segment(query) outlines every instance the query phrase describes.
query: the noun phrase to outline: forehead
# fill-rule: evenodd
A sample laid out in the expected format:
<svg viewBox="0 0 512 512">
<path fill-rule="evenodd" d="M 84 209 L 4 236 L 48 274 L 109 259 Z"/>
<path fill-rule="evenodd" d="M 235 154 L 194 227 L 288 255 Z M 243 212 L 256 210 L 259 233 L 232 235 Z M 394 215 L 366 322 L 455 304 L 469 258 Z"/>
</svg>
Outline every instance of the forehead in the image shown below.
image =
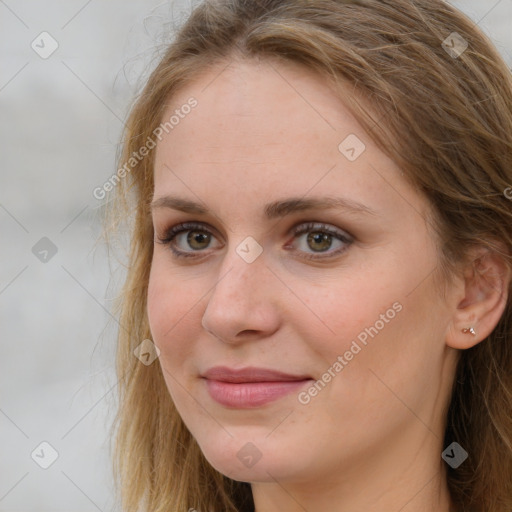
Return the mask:
<svg viewBox="0 0 512 512">
<path fill-rule="evenodd" d="M 259 60 L 251 59 L 218 64 L 210 69 L 172 98 L 163 116 L 164 121 L 172 116 L 174 111 L 186 103 L 191 96 L 197 99 L 197 107 L 191 112 L 190 119 L 173 128 L 171 137 L 176 144 L 200 147 L 203 153 L 218 153 L 223 149 L 230 158 L 235 154 L 257 154 L 262 150 L 270 156 L 281 151 L 284 146 L 297 147 L 297 141 L 307 137 L 311 145 L 325 152 L 329 148 L 337 152 L 337 139 L 348 129 L 362 131 L 352 116 L 343 106 L 339 98 L 323 79 L 305 67 L 286 61 Z M 317 143 L 325 140 L 323 146 Z"/>
<path fill-rule="evenodd" d="M 248 60 L 220 64 L 210 69 L 174 96 L 169 102 L 162 118 L 163 122 L 181 113 L 179 120 L 157 145 L 155 163 L 155 196 L 179 190 L 191 198 L 196 195 L 202 198 L 216 195 L 222 202 L 235 200 L 249 207 L 253 202 L 288 196 L 296 196 L 343 193 L 362 202 L 372 200 L 374 209 L 395 205 L 400 189 L 408 187 L 396 166 L 375 144 L 344 105 L 343 94 L 337 93 L 320 76 L 301 66 L 286 62 Z M 396 182 L 393 187 L 383 186 L 382 174 Z M 192 97 L 198 104 L 193 108 L 180 110 Z"/>
</svg>

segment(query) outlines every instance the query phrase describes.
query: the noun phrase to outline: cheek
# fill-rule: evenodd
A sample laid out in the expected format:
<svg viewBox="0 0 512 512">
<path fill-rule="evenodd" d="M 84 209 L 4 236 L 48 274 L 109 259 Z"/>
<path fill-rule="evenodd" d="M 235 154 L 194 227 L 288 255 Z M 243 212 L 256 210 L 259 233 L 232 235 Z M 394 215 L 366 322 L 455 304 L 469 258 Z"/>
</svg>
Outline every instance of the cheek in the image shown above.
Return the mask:
<svg viewBox="0 0 512 512">
<path fill-rule="evenodd" d="M 153 341 L 160 351 L 158 361 L 162 369 L 162 373 L 169 393 L 173 401 L 179 409 L 181 414 L 188 418 L 197 414 L 194 403 L 190 403 L 190 397 L 184 390 L 184 386 L 189 387 L 188 380 L 194 375 L 188 363 L 194 359 L 191 353 L 192 340 L 195 336 L 194 330 L 198 329 L 192 319 L 194 312 L 194 307 L 200 296 L 194 296 L 177 280 L 176 276 L 168 271 L 165 265 L 161 265 L 158 260 L 154 260 L 151 271 L 148 286 L 147 309 L 149 325 Z"/>
<path fill-rule="evenodd" d="M 289 317 L 302 326 L 302 333 L 310 333 L 303 340 L 317 340 L 314 344 L 318 350 L 333 354 L 339 354 L 349 349 L 352 341 L 359 338 L 363 343 L 368 335 L 367 330 L 376 324 L 379 332 L 384 332 L 390 324 L 396 321 L 396 309 L 400 309 L 399 305 L 392 307 L 400 298 L 400 283 L 393 279 L 389 271 L 384 273 L 377 269 L 366 268 L 362 271 L 354 271 L 349 275 L 337 275 L 314 287 L 309 283 L 300 283 L 300 279 L 292 286 L 303 303 L 293 300 L 288 311 Z"/>
<path fill-rule="evenodd" d="M 147 311 L 150 329 L 155 342 L 160 345 L 166 332 L 170 329 L 175 317 L 175 307 L 178 301 L 176 301 L 172 294 L 168 292 L 169 285 L 158 271 L 157 267 L 153 264 L 150 275 L 148 286 Z"/>
<path fill-rule="evenodd" d="M 162 353 L 161 357 L 169 364 L 176 365 L 183 357 L 182 353 L 187 345 L 184 334 L 185 330 L 190 334 L 191 326 L 190 322 L 194 312 L 194 308 L 201 295 L 191 293 L 190 289 L 186 286 L 157 259 L 154 259 L 152 266 L 148 286 L 147 309 L 149 325 L 154 342 Z M 172 360 L 167 357 L 172 344 Z M 181 345 L 178 340 L 184 340 Z"/>
<path fill-rule="evenodd" d="M 323 371 L 327 371 L 341 355 L 347 362 L 343 369 L 337 368 L 344 375 L 344 379 L 336 379 L 335 387 L 343 382 L 358 385 L 358 389 L 364 389 L 372 375 L 370 369 L 385 377 L 388 383 L 402 387 L 405 375 L 415 380 L 415 372 L 425 373 L 425 363 L 432 362 L 441 355 L 443 347 L 442 343 L 432 346 L 437 334 L 441 335 L 442 320 L 438 327 L 432 328 L 433 312 L 430 308 L 437 302 L 431 280 L 424 276 L 419 269 L 431 269 L 435 261 L 434 255 L 425 250 L 422 256 L 415 259 L 394 257 L 381 259 L 377 264 L 369 264 L 346 275 L 315 287 L 297 282 L 294 287 L 300 297 L 308 297 L 304 301 L 307 309 L 297 303 L 295 313 L 291 305 L 289 311 L 296 325 L 301 325 L 302 338 L 325 365 Z M 315 370 L 323 372 L 320 364 Z"/>
</svg>

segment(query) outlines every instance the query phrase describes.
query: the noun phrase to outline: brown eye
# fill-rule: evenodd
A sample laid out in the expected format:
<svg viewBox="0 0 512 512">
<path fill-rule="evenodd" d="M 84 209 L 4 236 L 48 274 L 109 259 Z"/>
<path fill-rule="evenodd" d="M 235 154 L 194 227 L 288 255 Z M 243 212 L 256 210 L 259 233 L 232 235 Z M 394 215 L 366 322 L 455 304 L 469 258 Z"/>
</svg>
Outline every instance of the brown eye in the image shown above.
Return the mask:
<svg viewBox="0 0 512 512">
<path fill-rule="evenodd" d="M 195 231 L 188 231 L 188 236 L 187 234 L 186 240 L 188 245 L 195 250 L 199 250 L 207 248 L 210 241 L 210 234 L 203 231 L 193 230 Z"/>
<path fill-rule="evenodd" d="M 297 247 L 293 248 L 294 252 L 299 252 L 304 259 L 324 259 L 337 256 L 346 251 L 353 241 L 352 237 L 343 231 L 324 224 L 309 223 L 295 228 L 294 237 L 299 242 Z M 158 242 L 168 246 L 176 257 L 200 257 L 211 245 L 212 240 L 216 239 L 212 232 L 200 223 L 184 223 L 171 227 L 166 233 L 165 238 L 158 238 Z M 330 250 L 334 245 L 336 250 Z M 306 238 L 301 236 L 307 234 Z M 319 255 L 325 253 L 325 256 Z"/>
<path fill-rule="evenodd" d="M 207 229 L 203 225 L 195 223 L 183 223 L 178 225 L 174 226 L 167 230 L 164 237 L 157 240 L 160 243 L 168 246 L 176 257 L 197 257 L 203 250 L 208 248 L 214 235 Z"/>
<path fill-rule="evenodd" d="M 294 251 L 301 253 L 304 258 L 309 259 L 323 259 L 333 257 L 345 252 L 353 241 L 352 237 L 342 230 L 336 229 L 328 225 L 315 223 L 309 223 L 298 226 L 293 233 L 298 242 L 299 249 L 294 248 Z M 325 253 L 325 256 L 318 256 L 314 254 Z M 338 246 L 333 250 L 329 251 L 333 246 Z M 307 233 L 307 237 L 300 237 Z"/>
<path fill-rule="evenodd" d="M 319 251 L 322 252 L 329 249 L 332 244 L 332 235 L 320 232 L 313 232 L 308 235 L 307 240 L 308 246 L 315 251 Z"/>
</svg>

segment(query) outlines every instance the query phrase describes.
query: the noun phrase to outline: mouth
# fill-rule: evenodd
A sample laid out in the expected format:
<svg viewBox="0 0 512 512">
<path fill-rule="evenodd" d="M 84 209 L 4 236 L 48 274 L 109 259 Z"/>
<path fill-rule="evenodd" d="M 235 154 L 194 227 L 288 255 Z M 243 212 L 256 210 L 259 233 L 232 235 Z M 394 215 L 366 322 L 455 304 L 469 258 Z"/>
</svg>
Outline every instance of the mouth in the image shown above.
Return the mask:
<svg viewBox="0 0 512 512">
<path fill-rule="evenodd" d="M 259 407 L 284 397 L 314 380 L 308 375 L 296 375 L 265 368 L 248 367 L 240 369 L 234 369 L 220 366 L 211 368 L 205 372 L 201 376 L 205 381 L 210 397 L 218 403 L 226 407 L 239 409 Z"/>
</svg>

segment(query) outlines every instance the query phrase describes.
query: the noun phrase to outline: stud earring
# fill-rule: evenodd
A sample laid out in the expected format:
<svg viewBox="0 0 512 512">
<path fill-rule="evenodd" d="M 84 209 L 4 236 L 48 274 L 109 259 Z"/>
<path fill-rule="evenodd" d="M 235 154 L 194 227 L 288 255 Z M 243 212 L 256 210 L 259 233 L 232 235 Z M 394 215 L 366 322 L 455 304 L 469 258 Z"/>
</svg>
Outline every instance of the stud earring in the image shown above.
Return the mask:
<svg viewBox="0 0 512 512">
<path fill-rule="evenodd" d="M 462 329 L 463 334 L 464 333 L 468 333 L 468 332 L 472 334 L 474 337 L 476 334 L 476 333 L 473 327 L 469 327 L 471 328 L 466 328 Z"/>
</svg>

